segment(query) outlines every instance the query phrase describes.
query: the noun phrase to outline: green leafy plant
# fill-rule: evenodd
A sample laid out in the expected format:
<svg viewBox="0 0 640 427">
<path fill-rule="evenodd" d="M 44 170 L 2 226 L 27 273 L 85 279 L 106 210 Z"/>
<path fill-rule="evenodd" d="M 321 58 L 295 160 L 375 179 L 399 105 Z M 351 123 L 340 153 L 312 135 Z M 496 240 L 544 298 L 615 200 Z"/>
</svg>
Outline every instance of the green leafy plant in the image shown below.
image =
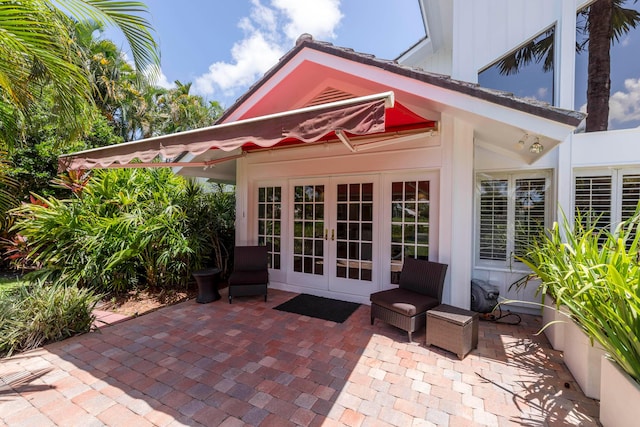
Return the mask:
<svg viewBox="0 0 640 427">
<path fill-rule="evenodd" d="M 0 355 L 8 356 L 15 352 L 24 351 L 38 347 L 44 344 L 64 339 L 77 334 L 88 332 L 91 328 L 94 318 L 92 311 L 100 297 L 89 290 L 57 285 L 46 285 L 41 282 L 27 286 L 20 286 L 9 293 L 3 294 L 0 300 Z"/>
<path fill-rule="evenodd" d="M 26 239 L 28 247 L 27 256 L 31 262 L 41 266 L 38 270 L 30 273 L 30 277 L 68 286 L 90 287 L 102 293 L 121 293 L 140 286 L 172 288 L 186 286 L 191 277 L 191 271 L 216 262 L 233 234 L 233 204 L 216 203 L 221 200 L 233 200 L 233 193 L 206 193 L 202 187 L 173 174 L 169 168 L 152 169 L 117 169 L 97 171 L 92 178 L 67 200 L 38 197 L 36 203 L 25 204 L 13 212 L 18 218 L 14 230 Z M 218 208 L 231 209 L 222 213 Z"/>
<path fill-rule="evenodd" d="M 550 294 L 555 298 L 557 306 L 565 305 L 570 315 L 592 340 L 596 341 L 608 352 L 612 359 L 634 379 L 640 383 L 640 262 L 638 225 L 640 221 L 640 213 L 636 212 L 633 217 L 619 225 L 613 232 L 605 229 L 599 230 L 579 217 L 572 226 L 565 217 L 562 225 L 556 224 L 534 246 L 527 256 L 520 258 L 542 281 L 537 292 Z"/>
</svg>

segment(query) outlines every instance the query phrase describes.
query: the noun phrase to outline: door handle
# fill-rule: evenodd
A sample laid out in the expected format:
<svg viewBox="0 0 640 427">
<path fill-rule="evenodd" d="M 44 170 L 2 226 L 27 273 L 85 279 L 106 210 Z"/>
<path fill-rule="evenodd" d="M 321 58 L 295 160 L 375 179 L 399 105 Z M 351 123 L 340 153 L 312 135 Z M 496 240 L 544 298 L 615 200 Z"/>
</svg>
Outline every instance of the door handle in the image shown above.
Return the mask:
<svg viewBox="0 0 640 427">
<path fill-rule="evenodd" d="M 325 229 L 325 234 L 324 236 L 325 240 L 328 240 L 328 229 Z"/>
<path fill-rule="evenodd" d="M 334 229 L 332 229 L 331 236 L 331 237 L 332 242 L 335 238 L 335 233 Z"/>
</svg>

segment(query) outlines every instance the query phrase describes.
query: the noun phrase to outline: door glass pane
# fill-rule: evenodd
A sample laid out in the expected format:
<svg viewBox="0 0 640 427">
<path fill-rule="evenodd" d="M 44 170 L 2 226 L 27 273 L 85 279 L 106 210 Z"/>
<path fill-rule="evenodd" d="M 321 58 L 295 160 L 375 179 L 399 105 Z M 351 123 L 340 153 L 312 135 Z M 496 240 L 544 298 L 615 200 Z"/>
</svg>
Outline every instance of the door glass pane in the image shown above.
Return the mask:
<svg viewBox="0 0 640 427">
<path fill-rule="evenodd" d="M 349 200 L 352 201 L 360 201 L 360 185 L 362 184 L 351 184 L 349 188 Z"/>
<path fill-rule="evenodd" d="M 395 284 L 399 283 L 399 279 L 404 257 L 416 257 L 420 259 L 429 259 L 429 181 L 400 181 L 391 183 L 391 261 L 391 274 L 390 281 Z"/>
<path fill-rule="evenodd" d="M 336 235 L 338 240 L 347 240 L 347 225 L 349 225 L 345 222 L 341 222 L 337 224 L 337 233 Z"/>
<path fill-rule="evenodd" d="M 372 221 L 373 219 L 373 204 L 371 203 L 363 203 L 362 206 L 362 220 L 365 221 Z"/>
<path fill-rule="evenodd" d="M 362 184 L 362 201 L 373 201 L 373 185 L 372 183 L 368 183 L 366 184 Z"/>
<path fill-rule="evenodd" d="M 280 242 L 281 229 L 280 224 L 281 198 L 281 187 L 258 187 L 258 241 L 260 245 L 266 245 L 268 249 L 269 268 L 278 270 L 280 267 L 280 245 L 274 245 L 273 242 Z"/>
<path fill-rule="evenodd" d="M 340 201 L 347 201 L 347 186 L 346 184 L 342 184 L 337 186 L 337 200 Z"/>
<path fill-rule="evenodd" d="M 363 281 L 372 281 L 372 250 L 373 228 L 373 183 L 357 183 L 346 185 L 341 184 L 337 186 L 338 196 L 336 227 L 337 231 L 336 238 L 336 276 L 340 278 L 346 278 Z"/>
<path fill-rule="evenodd" d="M 294 235 L 294 260 L 293 267 L 294 271 L 308 274 L 323 275 L 322 265 L 324 258 L 324 185 L 319 185 L 294 186 L 294 213 L 293 217 Z M 277 195 L 275 191 L 273 197 L 275 200 Z"/>
</svg>

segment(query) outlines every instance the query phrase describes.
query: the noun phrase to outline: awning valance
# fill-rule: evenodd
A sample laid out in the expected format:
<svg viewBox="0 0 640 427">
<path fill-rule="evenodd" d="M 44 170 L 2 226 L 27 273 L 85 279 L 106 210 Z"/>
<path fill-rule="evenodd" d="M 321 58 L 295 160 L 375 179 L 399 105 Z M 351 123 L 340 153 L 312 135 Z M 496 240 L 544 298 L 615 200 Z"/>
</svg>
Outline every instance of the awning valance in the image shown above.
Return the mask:
<svg viewBox="0 0 640 427">
<path fill-rule="evenodd" d="M 61 156 L 59 160 L 59 170 L 103 168 L 118 165 L 125 165 L 135 159 L 148 163 L 159 156 L 165 159 L 173 159 L 184 154 L 199 155 L 211 149 L 217 149 L 227 152 L 245 146 L 271 147 L 283 141 L 315 142 L 337 131 L 345 132 L 352 135 L 368 135 L 385 131 L 385 108 L 391 108 L 395 105 L 393 91 L 341 101 L 233 122 L 216 125 L 210 127 L 94 149 Z"/>
</svg>

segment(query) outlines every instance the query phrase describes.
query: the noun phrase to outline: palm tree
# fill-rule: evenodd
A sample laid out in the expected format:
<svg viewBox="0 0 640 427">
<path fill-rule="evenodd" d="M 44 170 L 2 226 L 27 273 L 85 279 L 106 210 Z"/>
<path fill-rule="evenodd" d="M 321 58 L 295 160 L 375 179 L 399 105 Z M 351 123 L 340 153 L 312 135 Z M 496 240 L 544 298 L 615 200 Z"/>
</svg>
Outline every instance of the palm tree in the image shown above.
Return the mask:
<svg viewBox="0 0 640 427">
<path fill-rule="evenodd" d="M 90 21 L 77 22 L 75 29 L 75 38 L 79 47 L 83 49 L 85 58 L 85 65 L 88 69 L 88 75 L 93 93 L 93 100 L 100 111 L 111 123 L 123 97 L 123 88 L 121 82 L 127 76 L 134 74 L 134 69 L 125 59 L 121 51 L 111 40 L 103 39 L 93 36 L 97 32 L 101 34 L 104 30 L 104 26 L 100 22 Z"/>
<path fill-rule="evenodd" d="M 51 85 L 54 89 L 58 114 L 61 121 L 74 124 L 81 130 L 90 106 L 93 102 L 91 84 L 85 64 L 82 48 L 74 40 L 73 22 L 70 17 L 80 21 L 91 20 L 115 25 L 122 31 L 130 46 L 136 67 L 142 74 L 151 73 L 158 69 L 159 57 L 157 46 L 151 34 L 150 24 L 140 13 L 147 12 L 146 6 L 142 2 L 132 1 L 100 0 L 27 0 L 18 2 L 0 2 L 0 139 L 7 146 L 11 146 L 21 127 L 21 123 L 28 119 L 29 107 L 43 85 Z"/>
<path fill-rule="evenodd" d="M 10 219 L 6 214 L 9 210 L 17 205 L 17 199 L 15 195 L 18 184 L 15 180 L 8 176 L 9 165 L 5 159 L 7 158 L 6 153 L 0 150 L 0 237 L 5 237 L 1 235 L 8 227 Z"/>
<path fill-rule="evenodd" d="M 637 26 L 640 22 L 640 13 L 635 10 L 622 7 L 626 0 L 598 0 L 587 9 L 581 12 L 586 18 L 586 30 L 588 30 L 588 68 L 587 91 L 587 107 L 586 132 L 607 130 L 608 126 L 610 89 L 611 89 L 610 72 L 610 48 L 613 43 L 619 41 L 621 37 Z M 577 28 L 585 32 L 585 26 Z"/>
<path fill-rule="evenodd" d="M 210 102 L 208 105 L 203 98 L 197 95 L 190 94 L 190 90 L 192 86 L 191 82 L 183 83 L 176 79 L 175 83 L 176 87 L 165 91 L 157 97 L 157 118 L 159 122 L 155 130 L 157 135 L 167 134 L 179 132 L 205 127 L 212 125 L 221 114 L 222 109 L 217 102 Z"/>
<path fill-rule="evenodd" d="M 608 129 L 609 103 L 611 85 L 610 76 L 610 48 L 613 43 L 618 42 L 621 37 L 640 24 L 640 13 L 634 9 L 624 7 L 626 0 L 597 0 L 588 7 L 579 12 L 577 29 L 578 33 L 585 36 L 584 41 L 577 43 L 576 48 L 577 53 L 588 51 L 587 104 L 586 132 L 603 131 Z M 545 72 L 553 69 L 553 31 L 549 30 L 541 37 L 524 46 L 501 60 L 498 64 L 501 75 L 508 75 L 517 73 L 525 66 L 534 62 L 538 63 L 543 62 L 543 68 Z"/>
</svg>

